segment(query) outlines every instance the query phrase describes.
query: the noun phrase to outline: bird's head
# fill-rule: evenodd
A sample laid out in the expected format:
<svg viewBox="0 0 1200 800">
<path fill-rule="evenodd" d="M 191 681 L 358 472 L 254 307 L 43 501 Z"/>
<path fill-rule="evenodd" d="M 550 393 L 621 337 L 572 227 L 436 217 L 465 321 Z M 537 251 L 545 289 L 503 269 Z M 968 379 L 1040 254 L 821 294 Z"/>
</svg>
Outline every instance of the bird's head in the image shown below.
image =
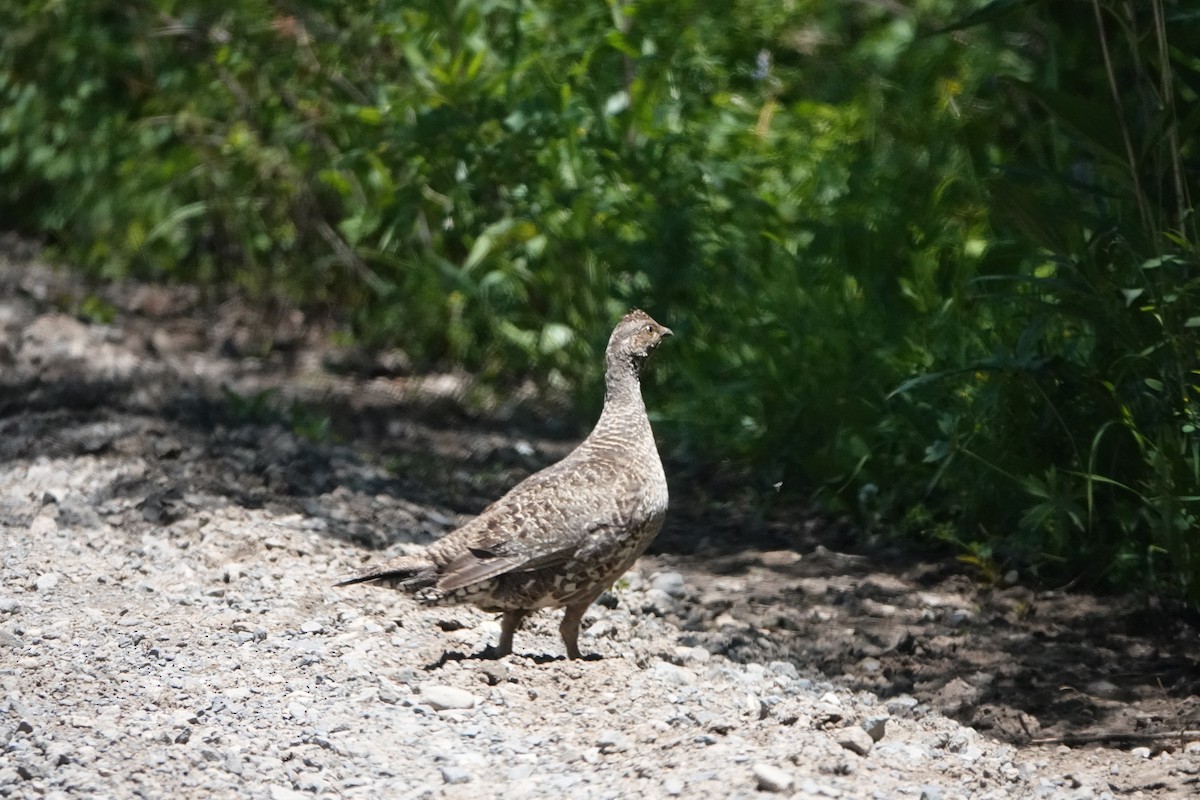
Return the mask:
<svg viewBox="0 0 1200 800">
<path fill-rule="evenodd" d="M 640 365 L 661 342 L 664 338 L 673 335 L 670 329 L 660 324 L 643 311 L 634 309 L 620 321 L 612 332 L 606 352 L 610 358 L 623 356 L 631 360 L 635 365 Z"/>
</svg>

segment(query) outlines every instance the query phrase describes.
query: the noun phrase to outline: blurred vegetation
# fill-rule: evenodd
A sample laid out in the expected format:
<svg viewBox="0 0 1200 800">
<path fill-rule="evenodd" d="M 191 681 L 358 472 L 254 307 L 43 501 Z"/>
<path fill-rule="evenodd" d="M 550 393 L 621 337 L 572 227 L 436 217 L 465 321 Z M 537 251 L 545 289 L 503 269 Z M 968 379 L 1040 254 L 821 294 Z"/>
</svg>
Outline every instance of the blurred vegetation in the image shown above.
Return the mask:
<svg viewBox="0 0 1200 800">
<path fill-rule="evenodd" d="M 652 405 L 677 456 L 698 466 L 728 459 L 768 496 L 773 483 L 904 532 L 951 540 L 988 575 L 1011 563 L 1050 577 L 1143 586 L 1200 600 L 1200 435 L 1196 416 L 1200 277 L 1194 194 L 1200 156 L 1200 13 L 1183 0 L 882 0 L 848 3 L 837 0 L 587 0 L 409 0 L 405 3 L 157 0 L 11 0 L 0 7 L 0 213 L 6 226 L 42 236 L 66 259 L 99 276 L 235 285 L 247 293 L 341 310 L 354 337 L 370 345 L 402 345 L 418 364 L 460 363 L 497 382 L 530 372 L 598 403 L 597 349 L 614 319 L 631 305 L 645 307 L 681 334 L 655 368 Z"/>
</svg>

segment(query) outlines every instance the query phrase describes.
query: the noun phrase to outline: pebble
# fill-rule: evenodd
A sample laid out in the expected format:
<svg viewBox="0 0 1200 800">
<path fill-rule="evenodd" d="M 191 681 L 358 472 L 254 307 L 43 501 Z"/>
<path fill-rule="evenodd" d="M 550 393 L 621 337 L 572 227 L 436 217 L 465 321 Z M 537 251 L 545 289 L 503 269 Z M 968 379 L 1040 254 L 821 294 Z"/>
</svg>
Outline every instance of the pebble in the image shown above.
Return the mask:
<svg viewBox="0 0 1200 800">
<path fill-rule="evenodd" d="M 674 686 L 682 686 L 696 683 L 696 674 L 689 669 L 660 660 L 654 662 L 653 670 L 657 677 Z"/>
<path fill-rule="evenodd" d="M 974 613 L 967 609 L 958 608 L 953 610 L 949 616 L 947 623 L 953 627 L 961 627 L 974 621 L 975 617 Z"/>
<path fill-rule="evenodd" d="M 441 775 L 444 783 L 451 785 L 463 784 L 468 783 L 472 780 L 471 774 L 466 770 L 460 767 L 447 765 L 440 767 Z"/>
<path fill-rule="evenodd" d="M 663 792 L 669 796 L 678 796 L 684 793 L 685 786 L 684 782 L 678 778 L 673 776 L 665 779 L 662 784 Z"/>
<path fill-rule="evenodd" d="M 868 734 L 874 743 L 882 740 L 886 733 L 886 726 L 890 717 L 883 715 L 870 716 L 862 722 L 862 727 Z"/>
<path fill-rule="evenodd" d="M 482 678 L 488 685 L 492 686 L 509 681 L 509 674 L 508 669 L 504 664 L 497 661 L 498 662 L 486 662 L 481 666 L 479 671 Z"/>
<path fill-rule="evenodd" d="M 899 696 L 888 699 L 886 706 L 888 713 L 896 717 L 905 717 L 911 715 L 913 711 L 920 703 L 917 699 L 907 695 L 899 695 Z"/>
<path fill-rule="evenodd" d="M 510 768 L 507 773 L 507 779 L 510 781 L 520 781 L 531 777 L 534 773 L 535 769 L 533 764 L 520 764 Z"/>
<path fill-rule="evenodd" d="M 35 582 L 35 588 L 40 592 L 50 592 L 57 586 L 60 580 L 60 575 L 56 573 L 47 573 L 38 577 Z"/>
<path fill-rule="evenodd" d="M 600 752 L 606 754 L 619 753 L 627 751 L 632 743 L 629 737 L 619 731 L 613 730 L 607 730 L 600 734 L 596 742 L 597 746 L 600 748 Z"/>
<path fill-rule="evenodd" d="M 797 667 L 792 662 L 778 661 L 774 661 L 768 664 L 768 669 L 776 675 L 793 680 L 798 680 L 800 676 Z"/>
<path fill-rule="evenodd" d="M 0 599 L 0 613 L 13 613 L 20 608 L 20 603 L 14 598 L 4 597 Z"/>
<path fill-rule="evenodd" d="M 479 701 L 478 697 L 465 690 L 449 686 L 433 684 L 421 686 L 421 697 L 423 702 L 438 711 L 453 709 L 473 709 Z"/>
<path fill-rule="evenodd" d="M 851 726 L 837 731 L 835 739 L 840 746 L 860 756 L 865 756 L 870 752 L 876 740 L 865 730 L 861 727 Z"/>
<path fill-rule="evenodd" d="M 758 789 L 769 792 L 780 793 L 790 791 L 794 784 L 794 778 L 788 771 L 767 763 L 756 763 L 752 769 Z"/>
<path fill-rule="evenodd" d="M 687 594 L 683 575 L 677 572 L 665 572 L 652 574 L 650 582 L 651 590 L 661 592 L 673 599 L 683 599 Z"/>
<path fill-rule="evenodd" d="M 701 646 L 690 646 L 680 645 L 675 648 L 675 659 L 678 664 L 689 665 L 705 664 L 710 661 L 711 655 L 708 650 Z"/>
<path fill-rule="evenodd" d="M 642 607 L 643 613 L 652 613 L 661 617 L 665 617 L 675 609 L 677 604 L 676 600 L 664 591 L 652 588 L 645 593 Z"/>
<path fill-rule="evenodd" d="M 304 793 L 280 785 L 272 784 L 269 788 L 269 792 L 271 800 L 306 800 L 308 796 Z"/>
<path fill-rule="evenodd" d="M 839 798 L 843 793 L 838 788 L 825 784 L 821 784 L 809 779 L 805 779 L 801 784 L 799 788 L 801 793 L 807 797 L 820 797 Z"/>
<path fill-rule="evenodd" d="M 878 674 L 882 671 L 883 665 L 878 659 L 871 657 L 867 657 L 858 662 L 858 668 L 864 675 L 873 675 Z"/>
</svg>

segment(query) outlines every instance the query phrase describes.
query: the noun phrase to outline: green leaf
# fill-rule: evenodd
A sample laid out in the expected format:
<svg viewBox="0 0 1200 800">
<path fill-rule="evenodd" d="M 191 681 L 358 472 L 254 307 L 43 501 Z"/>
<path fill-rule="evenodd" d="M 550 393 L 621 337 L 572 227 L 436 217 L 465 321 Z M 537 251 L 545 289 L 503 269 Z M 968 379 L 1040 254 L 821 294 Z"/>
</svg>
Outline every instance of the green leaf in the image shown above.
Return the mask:
<svg viewBox="0 0 1200 800">
<path fill-rule="evenodd" d="M 544 354 L 550 354 L 560 350 L 567 346 L 574 339 L 574 332 L 569 326 L 559 323 L 549 323 L 542 328 L 539 349 Z"/>
<path fill-rule="evenodd" d="M 372 125 L 378 125 L 381 123 L 383 116 L 379 108 L 371 106 L 361 106 L 356 110 L 355 115 L 359 120 Z"/>
<path fill-rule="evenodd" d="M 469 273 L 485 259 L 496 245 L 499 239 L 511 230 L 515 221 L 511 218 L 504 218 L 488 226 L 475 240 L 462 267 L 463 273 Z"/>
</svg>

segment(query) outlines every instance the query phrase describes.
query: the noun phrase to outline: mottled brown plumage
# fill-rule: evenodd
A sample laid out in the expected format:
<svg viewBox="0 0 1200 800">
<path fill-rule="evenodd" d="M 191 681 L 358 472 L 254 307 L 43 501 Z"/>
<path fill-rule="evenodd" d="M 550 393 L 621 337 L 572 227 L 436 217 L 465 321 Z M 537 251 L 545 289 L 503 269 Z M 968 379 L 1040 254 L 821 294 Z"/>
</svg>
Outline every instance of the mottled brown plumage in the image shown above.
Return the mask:
<svg viewBox="0 0 1200 800">
<path fill-rule="evenodd" d="M 369 582 L 413 593 L 426 605 L 473 604 L 487 611 L 503 612 L 501 640 L 493 652 L 498 658 L 511 652 L 513 635 L 525 616 L 535 609 L 566 607 L 560 630 L 569 659 L 579 658 L 578 635 L 583 613 L 597 597 L 630 567 L 661 528 L 668 502 L 667 485 L 640 390 L 639 373 L 646 358 L 671 331 L 638 309 L 625 316 L 612 332 L 606 351 L 606 394 L 602 415 L 590 435 L 566 458 L 524 480 L 471 521 L 429 546 L 423 554 L 400 557 L 338 585 Z"/>
</svg>

